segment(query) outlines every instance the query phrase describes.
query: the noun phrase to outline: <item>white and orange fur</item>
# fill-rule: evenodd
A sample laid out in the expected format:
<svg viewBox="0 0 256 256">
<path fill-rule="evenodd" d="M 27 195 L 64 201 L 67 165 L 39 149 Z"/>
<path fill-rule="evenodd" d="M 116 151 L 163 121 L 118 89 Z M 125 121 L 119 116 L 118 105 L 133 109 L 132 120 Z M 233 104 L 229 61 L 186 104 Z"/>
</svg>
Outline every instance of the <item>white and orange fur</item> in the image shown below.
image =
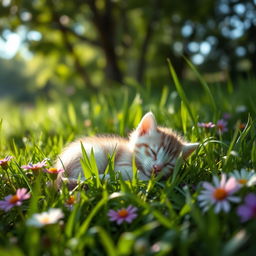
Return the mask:
<svg viewBox="0 0 256 256">
<path fill-rule="evenodd" d="M 91 154 L 91 150 L 93 150 L 100 176 L 103 176 L 105 170 L 108 164 L 108 156 L 113 154 L 115 151 L 115 170 L 120 172 L 124 180 L 132 179 L 132 160 L 134 155 L 138 174 L 138 178 L 142 180 L 149 180 L 153 173 L 156 175 L 160 174 L 164 177 L 170 176 L 175 166 L 176 161 L 179 156 L 182 156 L 185 160 L 197 147 L 199 143 L 189 143 L 187 142 L 169 128 L 159 127 L 152 112 L 149 112 L 144 115 L 138 126 L 130 135 L 128 139 L 116 136 L 103 136 L 87 137 L 81 138 L 69 144 L 58 157 L 55 168 L 59 169 L 64 168 L 65 172 L 59 175 L 57 182 L 59 187 L 63 180 L 67 180 L 69 182 L 77 181 L 79 177 L 84 181 L 83 171 L 79 160 L 82 158 L 82 144 L 88 156 Z"/>
</svg>

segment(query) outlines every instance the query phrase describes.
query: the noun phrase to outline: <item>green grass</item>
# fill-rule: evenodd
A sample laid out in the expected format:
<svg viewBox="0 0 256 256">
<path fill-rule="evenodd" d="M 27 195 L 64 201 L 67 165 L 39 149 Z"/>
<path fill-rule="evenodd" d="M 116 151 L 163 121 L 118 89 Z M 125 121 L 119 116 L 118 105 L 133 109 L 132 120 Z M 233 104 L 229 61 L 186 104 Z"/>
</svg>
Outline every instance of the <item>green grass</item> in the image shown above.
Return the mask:
<svg viewBox="0 0 256 256">
<path fill-rule="evenodd" d="M 256 95 L 255 80 L 239 80 L 235 85 L 231 83 L 208 85 L 198 73 L 198 83 L 190 84 L 182 84 L 178 79 L 172 66 L 169 61 L 170 71 L 174 82 L 160 90 L 150 87 L 140 88 L 132 87 L 116 91 L 108 91 L 101 95 L 87 96 L 83 102 L 80 98 L 69 99 L 64 96 L 52 102 L 38 100 L 35 104 L 18 106 L 11 102 L 1 101 L 0 158 L 10 155 L 14 156 L 7 169 L 0 168 L 0 200 L 24 186 L 31 192 L 31 198 L 18 207 L 13 208 L 7 212 L 0 210 L 0 255 L 184 255 L 254 255 L 255 250 L 254 235 L 256 224 L 254 220 L 242 224 L 236 213 L 237 204 L 233 204 L 229 213 L 214 214 L 213 208 L 204 214 L 199 206 L 197 198 L 201 190 L 201 181 L 211 181 L 213 176 L 243 168 L 256 169 L 256 131 L 255 122 L 256 106 L 254 99 Z M 83 163 L 85 171 L 90 178 L 72 194 L 78 199 L 71 211 L 65 205 L 70 193 L 65 189 L 60 193 L 48 186 L 49 176 L 42 172 L 38 174 L 23 170 L 19 167 L 30 162 L 35 163 L 49 157 L 48 166 L 51 167 L 64 145 L 79 136 L 103 133 L 112 133 L 124 136 L 138 124 L 142 116 L 150 110 L 154 113 L 159 124 L 170 127 L 180 132 L 187 140 L 200 143 L 200 147 L 187 162 L 181 162 L 176 166 L 175 174 L 166 181 L 159 181 L 153 178 L 148 182 L 137 180 L 135 176 L 132 181 L 123 181 L 121 177 L 113 172 L 113 158 L 107 168 L 111 176 L 110 181 L 101 181 L 95 173 L 96 169 L 94 157 L 84 158 Z M 59 223 L 39 228 L 27 226 L 26 222 L 33 214 L 49 210 L 51 208 L 61 208 L 65 216 Z M 132 205 L 138 207 L 138 217 L 130 224 L 126 223 L 119 225 L 109 221 L 107 214 L 110 209 L 118 209 Z M 218 121 L 226 111 L 232 116 L 228 121 L 228 132 L 219 135 L 215 129 L 205 130 L 198 127 L 197 122 Z M 255 186 L 238 191 L 238 195 L 242 198 L 250 192 L 255 192 Z M 241 123 L 247 124 L 244 129 L 238 129 Z"/>
</svg>

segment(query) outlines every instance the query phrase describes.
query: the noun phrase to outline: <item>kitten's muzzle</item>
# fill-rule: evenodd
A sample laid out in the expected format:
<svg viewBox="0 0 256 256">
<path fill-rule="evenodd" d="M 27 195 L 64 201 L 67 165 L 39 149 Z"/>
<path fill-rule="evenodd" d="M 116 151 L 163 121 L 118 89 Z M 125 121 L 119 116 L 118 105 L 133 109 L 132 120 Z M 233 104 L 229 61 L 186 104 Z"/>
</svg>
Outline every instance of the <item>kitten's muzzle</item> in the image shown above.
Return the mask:
<svg viewBox="0 0 256 256">
<path fill-rule="evenodd" d="M 162 170 L 163 166 L 162 165 L 154 164 L 153 167 L 153 171 L 156 175 L 158 173 Z"/>
</svg>

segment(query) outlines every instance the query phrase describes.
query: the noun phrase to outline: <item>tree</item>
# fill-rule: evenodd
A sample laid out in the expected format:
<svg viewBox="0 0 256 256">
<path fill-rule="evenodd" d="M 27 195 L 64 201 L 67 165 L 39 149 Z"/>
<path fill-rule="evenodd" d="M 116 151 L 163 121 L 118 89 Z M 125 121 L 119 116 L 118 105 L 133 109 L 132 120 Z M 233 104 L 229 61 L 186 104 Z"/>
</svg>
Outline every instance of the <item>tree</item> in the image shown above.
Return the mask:
<svg viewBox="0 0 256 256">
<path fill-rule="evenodd" d="M 181 77 L 185 67 L 181 55 L 190 56 L 196 65 L 205 64 L 213 62 L 218 66 L 218 61 L 225 55 L 230 60 L 231 66 L 239 58 L 232 53 L 242 40 L 245 44 L 247 39 L 253 41 L 254 25 L 250 25 L 236 42 L 225 36 L 219 24 L 225 23 L 225 18 L 234 16 L 233 12 L 223 13 L 219 11 L 224 5 L 229 6 L 241 4 L 247 9 L 252 11 L 252 0 L 247 0 L 245 5 L 242 1 L 224 0 L 196 0 L 192 2 L 188 0 L 131 0 L 127 1 L 115 0 L 42 0 L 38 1 L 22 0 L 5 1 L 0 11 L 2 27 L 0 33 L 8 28 L 14 31 L 25 26 L 26 36 L 24 41 L 32 52 L 45 58 L 55 58 L 56 67 L 51 69 L 53 74 L 61 78 L 62 74 L 58 73 L 58 64 L 67 71 L 63 77 L 67 81 L 73 81 L 78 77 L 87 88 L 94 92 L 102 84 L 107 82 L 123 84 L 127 76 L 132 77 L 143 84 L 146 77 L 153 77 L 152 73 L 161 74 L 157 70 L 165 69 L 167 77 L 166 58 L 170 56 Z M 201 44 L 207 42 L 211 44 L 208 38 L 213 38 L 220 43 L 216 45 L 211 45 L 210 52 L 206 54 L 201 52 Z M 38 32 L 42 37 L 38 40 L 34 40 L 29 37 L 30 32 Z M 195 42 L 199 47 L 196 53 L 191 47 L 191 43 Z M 195 62 L 197 56 L 202 62 Z M 229 7 L 234 11 L 234 7 Z"/>
</svg>

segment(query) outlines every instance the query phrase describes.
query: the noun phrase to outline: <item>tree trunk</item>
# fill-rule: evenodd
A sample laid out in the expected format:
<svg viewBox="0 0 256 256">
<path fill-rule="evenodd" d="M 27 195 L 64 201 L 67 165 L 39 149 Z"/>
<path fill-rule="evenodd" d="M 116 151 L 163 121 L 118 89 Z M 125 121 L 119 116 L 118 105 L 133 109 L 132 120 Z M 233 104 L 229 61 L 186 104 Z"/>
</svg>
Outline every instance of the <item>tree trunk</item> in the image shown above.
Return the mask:
<svg viewBox="0 0 256 256">
<path fill-rule="evenodd" d="M 88 4 L 93 14 L 93 22 L 98 32 L 102 48 L 104 52 L 106 60 L 106 74 L 108 79 L 122 83 L 123 79 L 122 74 L 118 65 L 117 57 L 115 49 L 115 26 L 112 11 L 113 7 L 113 3 L 109 0 L 105 0 L 105 8 L 104 13 L 100 13 L 95 4 L 95 0 L 88 0 Z"/>
</svg>

